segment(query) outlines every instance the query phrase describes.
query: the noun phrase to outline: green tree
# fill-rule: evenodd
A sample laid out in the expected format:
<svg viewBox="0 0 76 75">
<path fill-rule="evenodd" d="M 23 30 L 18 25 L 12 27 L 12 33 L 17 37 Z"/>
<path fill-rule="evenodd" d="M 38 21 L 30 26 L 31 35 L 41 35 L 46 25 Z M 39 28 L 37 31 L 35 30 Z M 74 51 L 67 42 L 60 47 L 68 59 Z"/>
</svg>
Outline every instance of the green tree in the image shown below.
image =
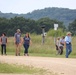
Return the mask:
<svg viewBox="0 0 76 75">
<path fill-rule="evenodd" d="M 56 20 L 53 20 L 47 17 L 46 18 L 42 18 L 37 21 L 39 26 L 45 25 L 45 28 L 46 32 L 50 30 L 48 29 L 53 29 L 54 28 L 54 24 L 58 24 L 59 26 L 59 28 L 63 28 L 64 31 L 65 27 L 63 24 L 64 23 Z"/>
<path fill-rule="evenodd" d="M 39 34 L 43 33 L 42 32 L 41 26 L 44 25 L 45 25 L 45 30 L 46 32 L 50 30 L 48 29 L 53 29 L 54 27 L 54 23 L 55 23 L 59 24 L 59 28 L 63 28 L 64 30 L 64 26 L 62 22 L 55 20 L 53 20 L 47 17 L 46 18 L 42 18 L 36 21 L 31 19 L 26 19 L 22 17 L 17 17 L 16 15 L 16 17 L 9 19 L 4 18 L 0 18 L 0 34 L 4 33 L 2 32 L 7 32 L 5 33 L 9 36 L 13 36 L 17 29 L 19 28 L 21 31 L 21 33 L 25 34 L 27 32 Z"/>
<path fill-rule="evenodd" d="M 0 18 L 0 35 L 5 32 L 6 33 L 8 29 L 9 21 L 8 19 L 4 18 Z"/>
<path fill-rule="evenodd" d="M 68 29 L 71 33 L 72 32 L 73 35 L 76 35 L 76 19 L 71 23 L 69 24 Z"/>
</svg>

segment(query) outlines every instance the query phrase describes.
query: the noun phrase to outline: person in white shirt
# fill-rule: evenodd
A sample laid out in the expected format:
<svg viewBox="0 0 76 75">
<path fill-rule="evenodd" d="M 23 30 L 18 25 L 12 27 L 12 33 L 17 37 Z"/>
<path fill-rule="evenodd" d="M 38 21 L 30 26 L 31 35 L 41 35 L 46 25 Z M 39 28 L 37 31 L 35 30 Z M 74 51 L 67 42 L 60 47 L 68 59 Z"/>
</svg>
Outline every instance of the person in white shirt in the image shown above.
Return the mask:
<svg viewBox="0 0 76 75">
<path fill-rule="evenodd" d="M 68 58 L 68 57 L 72 51 L 72 47 L 71 42 L 72 41 L 71 36 L 72 33 L 71 32 L 67 32 L 67 34 L 65 38 L 65 42 L 66 50 L 66 58 Z"/>
</svg>

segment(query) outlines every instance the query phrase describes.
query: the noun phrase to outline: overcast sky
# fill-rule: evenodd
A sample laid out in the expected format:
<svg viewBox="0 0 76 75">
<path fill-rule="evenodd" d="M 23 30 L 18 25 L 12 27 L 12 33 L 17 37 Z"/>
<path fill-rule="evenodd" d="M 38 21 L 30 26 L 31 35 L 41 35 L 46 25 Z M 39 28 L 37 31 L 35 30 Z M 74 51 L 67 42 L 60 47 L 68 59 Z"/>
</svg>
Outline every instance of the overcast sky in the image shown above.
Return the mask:
<svg viewBox="0 0 76 75">
<path fill-rule="evenodd" d="M 0 0 L 0 11 L 4 13 L 11 13 L 9 12 L 16 13 L 21 14 L 21 13 L 25 14 L 29 12 L 32 12 L 33 10 L 42 9 L 49 7 L 56 7 L 63 8 L 76 9 L 76 0 Z"/>
</svg>

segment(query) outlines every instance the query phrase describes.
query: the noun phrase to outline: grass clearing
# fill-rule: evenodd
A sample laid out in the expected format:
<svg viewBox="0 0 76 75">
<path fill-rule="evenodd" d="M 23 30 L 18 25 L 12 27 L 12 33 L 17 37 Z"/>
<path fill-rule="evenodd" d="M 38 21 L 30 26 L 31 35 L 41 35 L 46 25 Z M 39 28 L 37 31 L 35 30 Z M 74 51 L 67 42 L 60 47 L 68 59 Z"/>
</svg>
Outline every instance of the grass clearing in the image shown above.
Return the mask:
<svg viewBox="0 0 76 75">
<path fill-rule="evenodd" d="M 43 46 L 42 43 L 42 39 L 41 35 L 31 35 L 32 44 L 31 45 L 29 48 L 29 55 L 32 56 L 48 57 L 63 58 L 65 58 L 65 48 L 64 51 L 63 55 L 56 55 L 56 52 L 54 42 L 54 37 L 52 37 L 46 36 L 45 38 L 45 42 Z M 16 74 L 31 74 L 35 75 L 33 74 L 38 75 L 58 75 L 53 73 L 54 72 L 49 72 L 46 70 L 32 67 L 20 65 L 12 64 L 14 65 L 4 63 L 0 63 L 0 73 L 2 73 L 7 74 L 5 73 L 11 74 L 9 73 Z M 8 39 L 7 50 L 7 55 L 15 55 L 15 51 L 14 38 L 13 37 L 9 37 Z M 73 37 L 72 40 L 72 44 L 73 50 L 70 56 L 70 58 L 76 58 L 76 37 Z M 21 47 L 21 56 L 23 56 L 24 52 L 23 54 L 24 50 L 23 45 Z"/>
<path fill-rule="evenodd" d="M 64 57 L 65 59 L 65 51 L 66 51 L 64 47 L 64 54 L 62 55 L 56 55 L 56 51 L 54 43 L 54 37 L 52 37 L 46 36 L 45 38 L 45 42 L 43 46 L 42 43 L 42 36 L 40 35 L 36 35 L 32 34 L 31 37 L 32 43 L 29 48 L 29 54 L 33 56 L 41 56 L 45 57 L 43 56 L 48 57 L 62 57 L 63 58 Z M 8 39 L 7 50 L 7 55 L 15 55 L 15 51 L 14 38 L 13 37 L 9 37 Z M 72 40 L 72 46 L 73 50 L 71 54 L 70 55 L 71 58 L 75 58 L 76 56 L 76 37 L 73 37 Z M 22 52 L 24 52 L 24 48 L 22 44 L 21 49 L 21 55 L 25 54 Z"/>
<path fill-rule="evenodd" d="M 0 63 L 0 73 L 5 74 L 24 74 L 35 75 L 33 74 L 38 75 L 46 75 L 44 74 L 52 75 L 56 75 L 54 74 L 53 73 L 43 69 L 39 68 L 35 68 L 31 66 L 32 67 L 22 65 L 10 64 L 4 63 Z"/>
</svg>

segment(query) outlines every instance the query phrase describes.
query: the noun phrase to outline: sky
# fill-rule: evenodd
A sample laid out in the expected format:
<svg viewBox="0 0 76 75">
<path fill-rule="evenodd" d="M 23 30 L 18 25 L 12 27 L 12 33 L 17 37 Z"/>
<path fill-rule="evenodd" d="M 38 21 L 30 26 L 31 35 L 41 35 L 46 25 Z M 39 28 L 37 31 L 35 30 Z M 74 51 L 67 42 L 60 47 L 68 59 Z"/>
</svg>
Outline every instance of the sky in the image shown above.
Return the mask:
<svg viewBox="0 0 76 75">
<path fill-rule="evenodd" d="M 76 0 L 0 0 L 0 11 L 4 13 L 14 13 L 21 14 L 25 14 L 29 12 L 32 12 L 33 10 L 42 9 L 50 7 L 56 7 L 63 8 L 76 9 Z"/>
</svg>

